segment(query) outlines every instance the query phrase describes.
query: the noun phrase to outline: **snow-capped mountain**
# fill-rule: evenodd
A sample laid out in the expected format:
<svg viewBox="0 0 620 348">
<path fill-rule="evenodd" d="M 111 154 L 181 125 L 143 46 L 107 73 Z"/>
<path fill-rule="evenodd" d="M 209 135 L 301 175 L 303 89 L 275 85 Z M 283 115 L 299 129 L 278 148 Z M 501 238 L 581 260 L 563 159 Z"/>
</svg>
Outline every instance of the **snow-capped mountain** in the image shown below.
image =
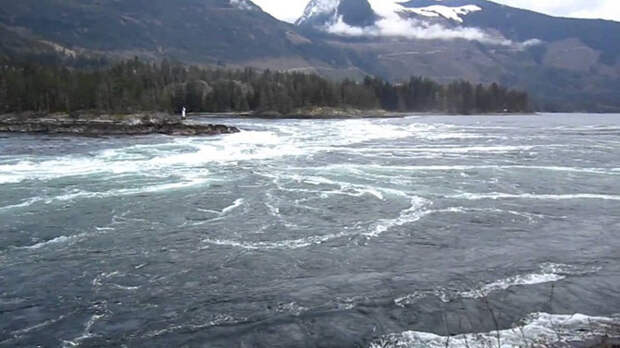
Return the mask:
<svg viewBox="0 0 620 348">
<path fill-rule="evenodd" d="M 305 24 L 314 19 L 318 16 L 327 16 L 327 18 L 332 17 L 336 12 L 336 10 L 341 0 L 311 0 L 306 6 L 303 14 L 296 22 L 296 24 L 301 25 Z"/>
<path fill-rule="evenodd" d="M 510 43 L 510 41 L 496 32 L 492 34 L 486 33 L 478 28 L 472 28 L 465 25 L 466 18 L 471 14 L 482 11 L 487 4 L 481 4 L 479 0 L 450 0 L 316 0 L 312 0 L 308 4 L 302 17 L 297 21 L 297 26 L 308 27 L 343 36 L 397 36 L 413 38 L 463 38 L 477 40 L 483 42 Z M 454 28 L 459 26 L 469 28 L 465 32 Z"/>
<path fill-rule="evenodd" d="M 367 1 L 363 0 L 311 0 L 307 6 L 302 16 L 295 24 L 305 26 L 319 26 L 335 22 L 340 19 L 347 23 L 355 26 L 364 27 L 372 25 L 379 19 L 375 11 Z"/>
<path fill-rule="evenodd" d="M 296 23 L 301 27 L 317 29 L 325 32 L 342 36 L 373 37 L 404 37 L 414 39 L 455 39 L 459 38 L 498 45 L 511 46 L 521 46 L 530 45 L 539 42 L 535 37 L 528 38 L 523 42 L 514 42 L 496 30 L 486 30 L 465 23 L 472 14 L 483 12 L 489 3 L 478 0 L 416 0 L 407 1 L 399 0 L 312 0 L 306 8 L 304 14 Z"/>
<path fill-rule="evenodd" d="M 586 100 L 595 100 L 600 110 L 612 110 L 612 105 L 619 105 L 617 92 L 620 88 L 620 40 L 608 39 L 620 35 L 620 23 L 610 21 L 560 18 L 498 4 L 487 0 L 311 0 L 297 24 L 302 32 L 309 37 L 327 37 L 331 45 L 356 51 L 361 58 L 356 63 L 373 73 L 396 80 L 412 75 L 426 76 L 445 81 L 457 79 L 485 82 L 499 81 L 503 84 L 527 89 L 553 108 L 561 110 Z"/>
<path fill-rule="evenodd" d="M 338 22 L 340 16 L 345 17 L 350 16 L 349 12 L 343 11 L 348 4 L 348 11 L 356 11 L 369 9 L 375 13 L 377 19 L 381 18 L 392 17 L 397 15 L 403 18 L 419 16 L 429 18 L 441 18 L 454 21 L 459 23 L 463 23 L 463 17 L 470 13 L 483 10 L 480 6 L 474 4 L 470 4 L 458 6 L 453 6 L 446 4 L 441 0 L 422 1 L 398 0 L 311 0 L 306 7 L 303 15 L 297 22 L 298 25 L 318 25 Z M 353 25 L 359 23 L 351 23 L 344 20 L 345 23 Z"/>
</svg>

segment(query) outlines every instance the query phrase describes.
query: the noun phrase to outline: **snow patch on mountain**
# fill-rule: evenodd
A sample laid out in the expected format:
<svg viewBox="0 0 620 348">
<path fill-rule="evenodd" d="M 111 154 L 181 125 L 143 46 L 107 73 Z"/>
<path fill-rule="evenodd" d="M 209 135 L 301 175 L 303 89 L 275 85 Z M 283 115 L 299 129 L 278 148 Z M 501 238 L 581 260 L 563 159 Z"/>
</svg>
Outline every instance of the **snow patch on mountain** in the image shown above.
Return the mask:
<svg viewBox="0 0 620 348">
<path fill-rule="evenodd" d="M 469 5 L 457 7 L 452 7 L 440 5 L 434 5 L 420 8 L 403 8 L 403 12 L 415 13 L 415 14 L 427 17 L 442 17 L 446 19 L 455 21 L 463 24 L 463 20 L 461 17 L 473 12 L 482 11 L 481 7 L 474 5 Z"/>
<path fill-rule="evenodd" d="M 434 5 L 423 7 L 413 7 L 402 5 L 408 1 L 402 0 L 369 0 L 370 5 L 377 14 L 383 17 L 396 14 L 397 15 L 411 13 L 426 17 L 440 17 L 460 23 L 464 23 L 462 17 L 474 12 L 482 11 L 482 8 L 476 5 L 469 5 L 454 7 L 443 5 Z"/>
<path fill-rule="evenodd" d="M 299 24 L 303 23 L 309 20 L 313 17 L 319 15 L 327 15 L 331 13 L 336 11 L 339 5 L 340 0 L 311 0 L 306 7 L 302 16 L 298 19 L 296 23 Z"/>
</svg>

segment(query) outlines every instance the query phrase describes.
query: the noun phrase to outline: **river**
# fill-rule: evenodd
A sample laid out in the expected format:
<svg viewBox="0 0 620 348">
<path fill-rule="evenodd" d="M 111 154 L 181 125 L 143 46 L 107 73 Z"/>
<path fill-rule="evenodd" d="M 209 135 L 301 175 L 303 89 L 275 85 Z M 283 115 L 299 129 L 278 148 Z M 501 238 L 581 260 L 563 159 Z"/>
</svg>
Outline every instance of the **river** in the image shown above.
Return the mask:
<svg viewBox="0 0 620 348">
<path fill-rule="evenodd" d="M 0 134 L 0 346 L 195 347 L 514 347 L 525 344 L 588 341 L 603 335 L 620 335 L 620 115 L 555 115 L 517 116 L 415 116 L 397 119 L 314 120 L 216 120 L 242 129 L 242 133 L 210 137 L 82 137 Z"/>
</svg>

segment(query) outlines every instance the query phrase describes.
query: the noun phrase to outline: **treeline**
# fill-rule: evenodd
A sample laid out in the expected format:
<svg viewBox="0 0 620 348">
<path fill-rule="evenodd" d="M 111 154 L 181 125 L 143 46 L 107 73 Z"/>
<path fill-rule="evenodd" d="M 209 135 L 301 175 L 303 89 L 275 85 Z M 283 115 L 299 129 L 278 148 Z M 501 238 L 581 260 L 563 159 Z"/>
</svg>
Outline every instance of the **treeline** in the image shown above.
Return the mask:
<svg viewBox="0 0 620 348">
<path fill-rule="evenodd" d="M 47 65 L 32 63 L 3 63 L 0 68 L 0 113 L 31 111 L 47 113 L 87 110 L 109 113 L 129 113 L 143 111 L 157 111 L 178 112 L 184 105 L 191 112 L 237 112 L 254 111 L 258 112 L 288 114 L 299 108 L 324 107 L 350 107 L 360 109 L 384 109 L 390 111 L 415 112 L 432 111 L 465 114 L 503 112 L 524 112 L 529 110 L 528 93 L 507 89 L 496 84 L 485 86 L 462 81 L 442 85 L 428 79 L 415 77 L 404 83 L 392 84 L 377 78 L 368 77 L 361 82 L 347 80 L 336 82 L 315 75 L 293 72 L 258 71 L 253 69 L 234 70 L 224 69 L 207 69 L 171 63 L 165 60 L 158 64 L 142 62 L 135 59 L 98 69 L 72 69 L 59 65 Z"/>
</svg>

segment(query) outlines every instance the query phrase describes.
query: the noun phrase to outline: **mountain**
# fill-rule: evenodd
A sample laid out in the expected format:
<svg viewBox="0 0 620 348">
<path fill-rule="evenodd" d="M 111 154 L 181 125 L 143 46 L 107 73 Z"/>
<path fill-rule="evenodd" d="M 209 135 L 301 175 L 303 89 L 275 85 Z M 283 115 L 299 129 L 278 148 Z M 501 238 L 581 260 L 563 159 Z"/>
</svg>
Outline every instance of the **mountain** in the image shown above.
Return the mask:
<svg viewBox="0 0 620 348">
<path fill-rule="evenodd" d="M 620 36 L 620 23 L 613 21 L 559 18 L 507 6 L 484 0 L 311 0 L 297 24 L 309 38 L 321 32 L 333 46 L 354 50 L 365 58 L 373 73 L 394 80 L 410 75 L 420 75 L 442 80 L 464 79 L 482 82 L 497 81 L 506 85 L 528 89 L 538 101 L 539 107 L 550 110 L 581 110 L 620 111 L 620 40 L 610 40 Z"/>
<path fill-rule="evenodd" d="M 319 27 L 341 15 L 344 22 L 350 25 L 362 27 L 368 26 L 374 24 L 380 17 L 376 14 L 371 6 L 367 1 L 351 0 L 313 0 L 307 5 L 302 17 L 296 21 L 296 25 L 315 26 Z"/>
<path fill-rule="evenodd" d="M 342 51 L 320 42 L 314 42 L 300 34 L 294 26 L 277 20 L 248 0 L 58 0 L 0 0 L 0 55 L 22 54 L 30 47 L 37 47 L 36 52 L 57 52 L 63 54 L 104 54 L 110 56 L 125 57 L 142 56 L 156 59 L 173 58 L 187 63 L 208 64 L 225 64 L 235 66 L 253 65 L 258 67 L 291 69 L 311 66 L 345 68 L 349 66 L 346 55 Z"/>
<path fill-rule="evenodd" d="M 315 72 L 333 79 L 348 77 L 358 79 L 368 74 L 399 82 L 412 75 L 428 77 L 443 82 L 461 79 L 484 83 L 497 82 L 505 86 L 528 90 L 539 109 L 558 111 L 620 111 L 620 39 L 620 23 L 610 21 L 558 18 L 502 5 L 484 0 L 310 0 L 302 17 L 294 25 L 279 21 L 248 0 L 0 0 L 0 58 L 33 56 L 78 58 L 85 57 L 129 58 L 135 56 L 156 60 L 167 58 L 200 65 L 251 66 L 262 68 Z"/>
</svg>

